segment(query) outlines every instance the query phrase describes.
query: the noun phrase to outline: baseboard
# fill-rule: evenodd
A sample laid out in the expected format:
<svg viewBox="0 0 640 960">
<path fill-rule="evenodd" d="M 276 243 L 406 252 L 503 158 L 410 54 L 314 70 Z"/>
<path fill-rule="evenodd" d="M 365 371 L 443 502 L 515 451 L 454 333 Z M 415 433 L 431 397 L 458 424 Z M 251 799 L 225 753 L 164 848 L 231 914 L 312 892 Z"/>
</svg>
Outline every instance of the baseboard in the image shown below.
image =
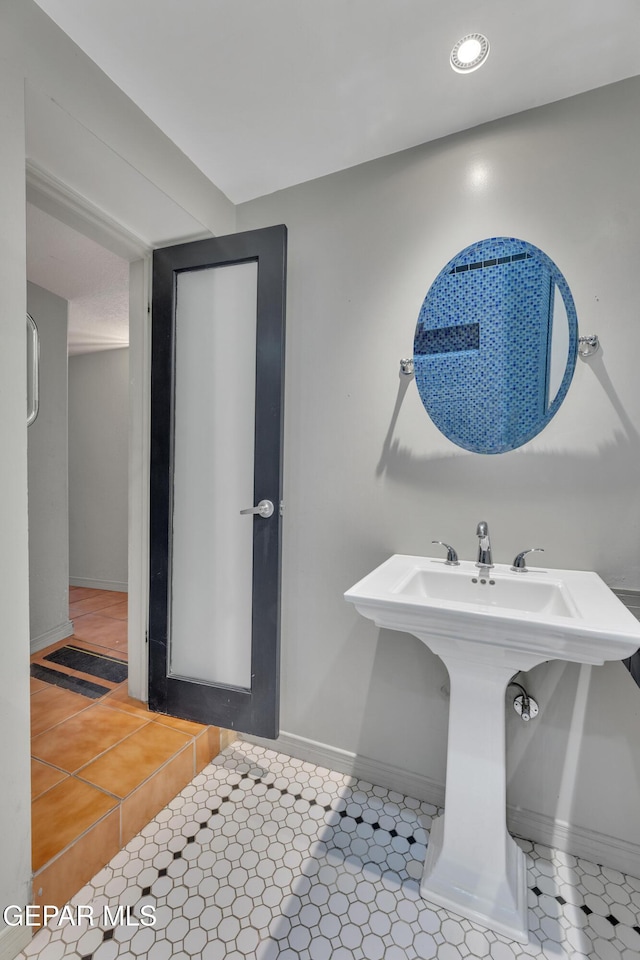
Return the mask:
<svg viewBox="0 0 640 960">
<path fill-rule="evenodd" d="M 606 866 L 632 876 L 640 878 L 640 844 L 630 842 L 562 821 L 524 809 L 509 806 L 507 812 L 507 821 L 509 829 L 515 835 L 573 855 L 603 866 Z"/>
<path fill-rule="evenodd" d="M 352 776 L 365 781 L 438 806 L 444 806 L 444 786 L 428 777 L 348 751 L 282 731 L 277 740 L 269 740 L 242 734 L 242 739 L 337 772 Z"/>
<path fill-rule="evenodd" d="M 114 581 L 98 580 L 87 578 L 80 578 L 70 577 L 69 582 L 71 586 L 84 587 L 94 589 L 107 590 L 128 593 L 128 582 Z"/>
<path fill-rule="evenodd" d="M 13 960 L 28 944 L 31 941 L 34 928 L 26 926 L 17 926 L 15 927 L 6 927 L 0 931 L 0 960 Z"/>
<path fill-rule="evenodd" d="M 54 628 L 37 637 L 31 639 L 30 644 L 30 649 L 32 654 L 37 652 L 53 643 L 73 635 L 74 628 L 71 620 L 67 620 Z"/>
<path fill-rule="evenodd" d="M 365 781 L 438 806 L 444 806 L 445 786 L 425 776 L 338 748 L 283 731 L 277 741 L 245 735 L 241 738 L 282 753 Z M 507 822 L 510 832 L 521 838 L 530 840 L 636 877 L 640 877 L 640 845 L 564 822 L 551 817 L 509 805 L 507 809 Z"/>
</svg>

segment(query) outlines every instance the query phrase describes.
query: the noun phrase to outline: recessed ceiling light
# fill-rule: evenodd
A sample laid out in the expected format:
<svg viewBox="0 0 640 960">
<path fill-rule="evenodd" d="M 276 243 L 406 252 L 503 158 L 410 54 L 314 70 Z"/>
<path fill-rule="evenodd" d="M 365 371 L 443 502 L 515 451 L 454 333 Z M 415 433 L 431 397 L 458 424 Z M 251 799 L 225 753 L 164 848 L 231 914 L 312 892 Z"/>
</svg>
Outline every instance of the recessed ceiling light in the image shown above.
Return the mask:
<svg viewBox="0 0 640 960">
<path fill-rule="evenodd" d="M 474 33 L 465 36 L 456 43 L 450 55 L 450 64 L 454 71 L 461 73 L 469 73 L 480 67 L 488 57 L 490 47 L 488 39 L 483 35 L 478 33 Z"/>
</svg>

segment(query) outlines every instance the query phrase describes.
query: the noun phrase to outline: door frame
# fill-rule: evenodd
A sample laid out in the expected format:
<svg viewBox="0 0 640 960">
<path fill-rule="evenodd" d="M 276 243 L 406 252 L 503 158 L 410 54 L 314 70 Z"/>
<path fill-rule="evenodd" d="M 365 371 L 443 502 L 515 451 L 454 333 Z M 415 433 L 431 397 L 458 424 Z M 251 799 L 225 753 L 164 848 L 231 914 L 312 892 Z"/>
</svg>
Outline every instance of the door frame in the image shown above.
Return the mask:
<svg viewBox="0 0 640 960">
<path fill-rule="evenodd" d="M 149 566 L 150 461 L 151 349 L 151 252 L 130 264 L 129 305 L 129 362 L 128 539 L 128 685 L 129 695 L 144 702 L 148 700 L 148 654 Z"/>
<path fill-rule="evenodd" d="M 129 695 L 146 702 L 148 694 L 148 666 L 147 649 L 149 584 L 148 579 L 148 542 L 150 444 L 151 324 L 151 249 L 148 244 L 76 192 L 31 161 L 26 162 L 26 199 L 40 209 L 93 240 L 129 263 L 129 405 L 128 428 L 128 592 L 129 602 L 128 625 Z"/>
</svg>

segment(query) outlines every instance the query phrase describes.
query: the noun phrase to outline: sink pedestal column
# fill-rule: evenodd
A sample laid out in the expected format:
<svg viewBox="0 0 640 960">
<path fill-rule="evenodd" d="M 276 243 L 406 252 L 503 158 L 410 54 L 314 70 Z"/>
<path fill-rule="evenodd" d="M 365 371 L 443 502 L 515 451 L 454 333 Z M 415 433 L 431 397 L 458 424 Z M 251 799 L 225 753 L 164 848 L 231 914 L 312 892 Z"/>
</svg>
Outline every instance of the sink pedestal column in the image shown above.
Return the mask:
<svg viewBox="0 0 640 960">
<path fill-rule="evenodd" d="M 507 685 L 519 668 L 479 657 L 477 645 L 456 643 L 453 657 L 451 639 L 441 646 L 434 637 L 420 637 L 442 659 L 448 669 L 451 687 L 446 780 L 445 813 L 435 820 L 430 835 L 420 892 L 424 898 L 520 942 L 528 942 L 526 868 L 525 855 L 509 834 L 506 825 L 505 725 L 505 693 Z M 500 659 L 506 659 L 504 649 Z"/>
</svg>

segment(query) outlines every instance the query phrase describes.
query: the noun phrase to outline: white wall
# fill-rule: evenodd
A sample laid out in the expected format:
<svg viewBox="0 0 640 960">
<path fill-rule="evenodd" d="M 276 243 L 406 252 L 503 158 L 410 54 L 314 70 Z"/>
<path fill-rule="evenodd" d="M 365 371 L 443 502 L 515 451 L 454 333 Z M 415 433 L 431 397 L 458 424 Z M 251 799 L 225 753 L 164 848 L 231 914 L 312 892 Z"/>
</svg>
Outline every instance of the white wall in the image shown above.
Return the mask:
<svg viewBox="0 0 640 960">
<path fill-rule="evenodd" d="M 0 155 L 0 265 L 0 329 L 3 337 L 0 355 L 0 448 L 2 452 L 2 468 L 0 472 L 0 529 L 3 533 L 0 554 L 0 609 L 2 613 L 0 640 L 2 651 L 3 687 L 0 702 L 0 768 L 4 772 L 0 795 L 0 822 L 2 833 L 2 853 L 0 869 L 0 904 L 25 904 L 30 898 L 31 857 L 30 830 L 29 707 L 29 611 L 28 588 L 27 474 L 26 381 L 26 293 L 23 76 L 11 38 L 0 30 L 0 127 L 3 135 Z M 10 956 L 18 952 L 24 940 L 24 931 L 11 930 L 0 924 L 0 955 Z"/>
<path fill-rule="evenodd" d="M 433 538 L 453 543 L 463 557 L 474 558 L 477 520 L 488 520 L 496 561 L 509 563 L 522 548 L 544 546 L 546 566 L 596 569 L 610 585 L 640 589 L 640 405 L 636 350 L 639 303 L 640 128 L 636 122 L 640 77 L 252 201 L 238 208 L 238 230 L 282 222 L 289 226 L 288 335 L 286 387 L 284 572 L 281 730 L 298 737 L 350 751 L 388 768 L 425 775 L 438 786 L 444 783 L 447 703 L 441 689 L 447 678 L 442 663 L 411 636 L 377 629 L 342 599 L 343 591 L 393 552 L 431 554 Z M 598 333 L 603 349 L 588 363 L 579 361 L 571 389 L 558 415 L 541 435 L 517 451 L 495 456 L 474 455 L 455 447 L 435 429 L 421 405 L 415 385 L 398 378 L 399 358 L 411 355 L 416 318 L 428 287 L 447 260 L 473 241 L 501 234 L 527 239 L 552 257 L 568 280 L 576 302 L 581 334 Z M 537 668 L 530 677 L 531 692 L 539 698 L 543 716 L 527 726 L 508 715 L 509 802 L 540 817 L 566 820 L 579 830 L 610 835 L 634 852 L 640 870 L 640 692 L 619 662 L 592 669 L 555 663 Z"/>
<path fill-rule="evenodd" d="M 27 286 L 27 308 L 37 324 L 40 343 L 40 369 L 39 382 L 40 404 L 38 416 L 28 431 L 29 581 L 31 649 L 35 650 L 70 635 L 73 629 L 69 619 L 68 594 L 69 577 L 67 399 L 67 301 L 30 282 Z"/>
<path fill-rule="evenodd" d="M 69 357 L 69 522 L 70 582 L 76 585 L 105 589 L 126 591 L 128 582 L 128 404 L 129 349 L 123 348 Z"/>
</svg>

